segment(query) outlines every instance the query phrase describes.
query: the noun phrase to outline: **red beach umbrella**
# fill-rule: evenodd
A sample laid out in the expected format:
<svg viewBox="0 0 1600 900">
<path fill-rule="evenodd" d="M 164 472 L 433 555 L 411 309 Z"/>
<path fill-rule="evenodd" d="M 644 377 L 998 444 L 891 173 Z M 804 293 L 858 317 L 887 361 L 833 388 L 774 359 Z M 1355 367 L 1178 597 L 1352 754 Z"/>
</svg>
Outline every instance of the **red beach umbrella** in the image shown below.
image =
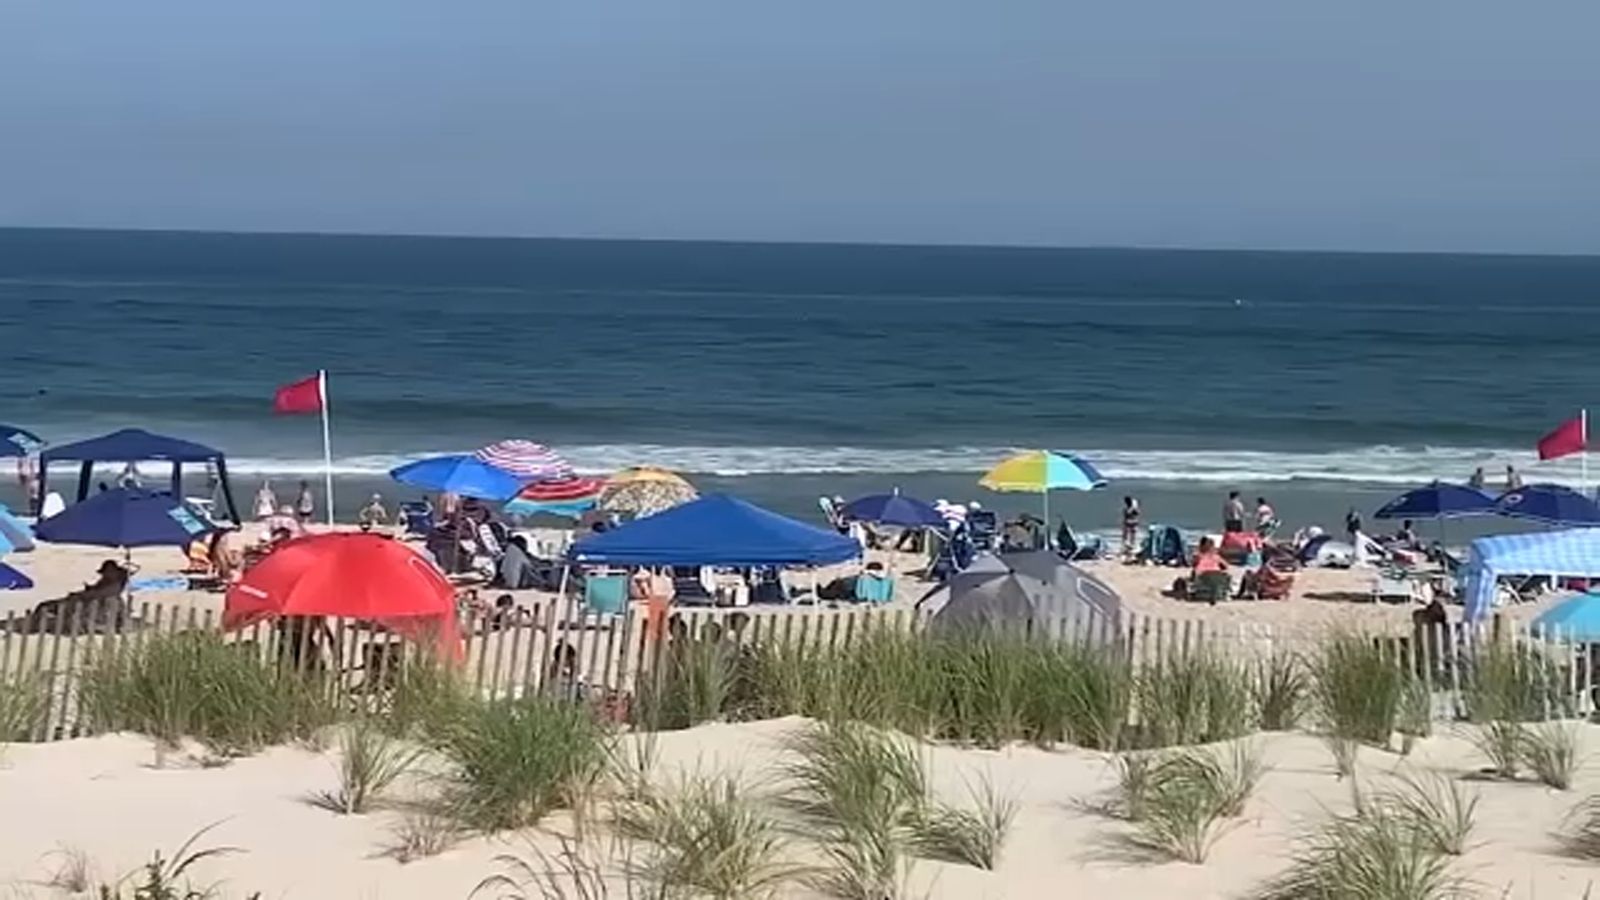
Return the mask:
<svg viewBox="0 0 1600 900">
<path fill-rule="evenodd" d="M 261 620 L 281 616 L 334 616 L 375 620 L 391 630 L 418 641 L 432 637 L 453 656 L 457 654 L 455 597 L 451 583 L 433 563 L 404 543 L 371 533 L 337 532 L 309 536 L 285 542 L 251 568 L 226 593 L 223 620 L 224 628 L 240 628 Z"/>
</svg>

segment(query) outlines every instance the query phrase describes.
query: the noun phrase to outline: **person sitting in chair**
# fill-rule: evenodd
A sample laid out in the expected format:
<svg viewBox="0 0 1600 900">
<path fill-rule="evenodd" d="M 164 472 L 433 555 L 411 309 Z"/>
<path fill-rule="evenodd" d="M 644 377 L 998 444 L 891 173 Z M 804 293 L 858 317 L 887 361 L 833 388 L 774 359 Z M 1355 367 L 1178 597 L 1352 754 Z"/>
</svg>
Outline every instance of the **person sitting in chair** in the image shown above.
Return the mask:
<svg viewBox="0 0 1600 900">
<path fill-rule="evenodd" d="M 131 569 L 107 559 L 99 567 L 97 580 L 60 598 L 42 602 L 29 612 L 23 624 L 24 632 L 39 633 L 66 628 L 89 630 L 106 625 L 119 626 L 126 617 L 124 597 L 131 575 Z"/>
<path fill-rule="evenodd" d="M 1219 601 L 1228 597 L 1231 584 L 1227 571 L 1227 564 L 1214 541 L 1209 537 L 1203 537 L 1199 543 L 1190 575 L 1187 594 L 1190 599 L 1203 600 L 1215 605 Z"/>
</svg>

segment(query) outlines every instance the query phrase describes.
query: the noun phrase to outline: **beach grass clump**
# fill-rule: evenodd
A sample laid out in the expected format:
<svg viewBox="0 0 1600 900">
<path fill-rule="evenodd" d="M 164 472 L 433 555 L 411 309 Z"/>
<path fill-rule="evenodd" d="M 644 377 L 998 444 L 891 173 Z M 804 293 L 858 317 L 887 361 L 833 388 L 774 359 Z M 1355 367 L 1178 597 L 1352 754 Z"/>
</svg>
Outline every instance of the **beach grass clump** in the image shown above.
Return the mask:
<svg viewBox="0 0 1600 900">
<path fill-rule="evenodd" d="M 1279 650 L 1268 658 L 1257 663 L 1252 684 L 1253 701 L 1260 729 L 1268 731 L 1291 731 L 1298 725 L 1304 712 L 1309 686 L 1305 668 L 1294 654 Z"/>
<path fill-rule="evenodd" d="M 1040 639 L 1018 642 L 1017 650 L 1024 662 L 1024 682 L 1020 699 L 1022 732 L 1015 737 L 1047 748 L 1064 741 L 1083 747 L 1113 751 L 1121 747 L 1128 732 L 1127 723 L 1133 701 L 1134 685 L 1133 673 L 1125 657 L 1111 649 Z"/>
<path fill-rule="evenodd" d="M 1401 736 L 1401 755 L 1409 756 L 1418 740 L 1432 736 L 1432 694 L 1428 684 L 1423 678 L 1408 678 L 1404 687 L 1396 727 Z"/>
<path fill-rule="evenodd" d="M 1333 759 L 1337 778 L 1342 779 L 1355 776 L 1361 743 L 1350 737 L 1330 733 L 1321 736 Z"/>
<path fill-rule="evenodd" d="M 718 639 L 705 639 L 686 636 L 669 642 L 655 660 L 654 670 L 642 678 L 638 699 L 639 713 L 660 730 L 678 730 L 723 718 L 729 708 L 737 675 L 737 646 L 731 642 Z"/>
<path fill-rule="evenodd" d="M 1032 688 L 1028 663 L 1032 648 L 1020 638 L 988 633 L 976 633 L 938 639 L 933 646 L 937 656 L 943 696 L 939 737 L 994 748 L 1024 736 L 1025 711 L 1029 705 L 1028 695 Z"/>
<path fill-rule="evenodd" d="M 987 777 L 968 789 L 970 804 L 967 808 L 931 801 L 912 823 L 912 844 L 918 855 L 930 859 L 967 865 L 987 870 L 996 869 L 1006 837 L 1018 811 L 1018 802 L 1013 798 L 1000 794 Z"/>
<path fill-rule="evenodd" d="M 819 699 L 817 712 L 828 718 L 847 718 L 882 728 L 892 728 L 920 738 L 932 735 L 944 701 L 940 646 L 927 636 L 881 628 L 869 630 L 846 649 L 829 654 L 829 665 L 822 683 L 826 689 Z"/>
<path fill-rule="evenodd" d="M 136 731 L 173 746 L 184 738 L 194 738 L 221 755 L 240 755 L 292 740 L 308 740 L 338 717 L 324 684 L 314 675 L 272 665 L 211 633 L 185 632 L 152 636 L 142 644 L 117 654 L 93 657 L 83 674 L 80 695 L 84 717 L 94 731 Z"/>
<path fill-rule="evenodd" d="M 891 734 L 859 723 L 843 721 L 812 726 L 790 739 L 789 748 L 798 759 L 786 769 L 792 784 L 788 802 L 816 828 L 828 865 L 812 879 L 816 888 L 847 900 L 876 900 L 901 896 L 907 865 L 906 855 L 913 827 L 925 807 L 928 792 L 922 764 L 910 742 Z"/>
<path fill-rule="evenodd" d="M 1551 722 L 1527 727 L 1523 735 L 1522 759 L 1542 784 L 1558 790 L 1569 790 L 1580 761 L 1580 732 L 1577 726 L 1558 722 Z"/>
<path fill-rule="evenodd" d="M 439 855 L 460 841 L 463 836 L 463 816 L 438 799 L 431 799 L 406 806 L 399 821 L 391 830 L 390 840 L 384 851 L 386 855 L 404 864 Z"/>
<path fill-rule="evenodd" d="M 537 825 L 550 811 L 582 804 L 611 759 L 608 732 L 582 706 L 541 697 L 476 704 L 460 724 L 443 737 L 439 750 L 452 767 L 445 780 L 445 801 L 467 827 L 488 833 Z"/>
<path fill-rule="evenodd" d="M 197 843 L 217 825 L 213 824 L 194 833 L 169 858 L 157 850 L 143 867 L 125 876 L 113 885 L 100 885 L 97 894 L 100 900 L 122 900 L 126 887 L 128 900 L 210 900 L 220 895 L 215 885 L 200 887 L 192 883 L 189 876 L 193 867 L 207 860 L 243 852 L 241 848 L 228 846 L 198 847 Z M 260 892 L 249 895 L 249 900 L 260 900 Z"/>
<path fill-rule="evenodd" d="M 0 743 L 25 741 L 30 739 L 48 707 L 49 683 L 43 677 L 30 673 L 0 674 Z"/>
<path fill-rule="evenodd" d="M 1440 851 L 1435 839 L 1417 827 L 1416 819 L 1391 803 L 1368 803 L 1359 813 L 1333 816 L 1297 843 L 1289 869 L 1253 895 L 1259 900 L 1443 900 L 1462 896 L 1462 882 L 1450 872 L 1450 856 Z"/>
<path fill-rule="evenodd" d="M 1462 676 L 1463 697 L 1467 718 L 1474 723 L 1541 721 L 1562 712 L 1563 703 L 1557 680 L 1552 676 L 1553 663 L 1536 647 L 1501 639 L 1484 641 L 1467 658 Z"/>
<path fill-rule="evenodd" d="M 1336 631 L 1328 636 L 1310 662 L 1312 701 L 1323 727 L 1330 734 L 1388 749 L 1399 719 L 1410 676 L 1378 641 L 1354 632 Z"/>
<path fill-rule="evenodd" d="M 1570 811 L 1557 835 L 1566 854 L 1574 858 L 1600 862 L 1600 794 L 1594 794 L 1581 801 Z"/>
<path fill-rule="evenodd" d="M 770 897 L 801 874 L 801 870 L 785 862 L 785 840 L 776 822 L 764 810 L 763 805 L 733 776 L 688 775 L 667 792 L 649 790 L 617 808 L 617 823 L 628 838 L 650 842 L 654 851 L 636 868 L 640 878 L 665 896 L 701 896 L 723 900 Z"/>
<path fill-rule="evenodd" d="M 1527 742 L 1527 729 L 1523 722 L 1493 719 L 1474 727 L 1470 734 L 1471 742 L 1489 762 L 1493 774 L 1500 779 L 1515 780 L 1519 775 Z"/>
<path fill-rule="evenodd" d="M 338 742 L 339 762 L 338 766 L 339 786 L 336 790 L 317 794 L 312 799 L 316 805 L 346 815 L 359 815 L 371 810 L 398 779 L 413 769 L 424 753 L 424 749 L 389 734 L 370 718 L 360 716 L 341 731 Z"/>
<path fill-rule="evenodd" d="M 591 842 L 558 837 L 559 850 L 551 854 L 529 842 L 529 855 L 503 854 L 494 857 L 498 871 L 479 882 L 468 897 L 492 900 L 611 900 L 662 900 L 683 895 L 676 888 L 647 885 L 636 872 L 631 844 L 618 839 L 608 847 L 597 847 Z M 621 860 L 620 872 L 612 872 L 611 860 Z"/>
<path fill-rule="evenodd" d="M 1139 745 L 1147 748 L 1207 743 L 1243 736 L 1250 727 L 1252 695 L 1250 675 L 1245 668 L 1208 652 L 1173 653 L 1159 665 L 1140 672 L 1136 680 L 1134 701 L 1138 724 Z"/>
<path fill-rule="evenodd" d="M 1163 753 L 1152 759 L 1142 777 L 1132 840 L 1139 847 L 1194 864 L 1204 863 L 1212 846 L 1230 826 L 1228 820 L 1238 817 L 1266 770 L 1257 747 L 1241 741 L 1228 748 L 1191 748 Z M 1126 796 L 1123 803 L 1134 806 Z"/>
<path fill-rule="evenodd" d="M 1466 790 L 1458 781 L 1438 772 L 1424 774 L 1399 773 L 1397 787 L 1382 791 L 1363 801 L 1363 810 L 1377 806 L 1402 822 L 1407 822 L 1418 837 L 1440 854 L 1458 857 L 1467 851 L 1469 838 L 1475 825 L 1479 798 L 1478 792 Z"/>
<path fill-rule="evenodd" d="M 431 743 L 456 728 L 470 712 L 474 700 L 464 677 L 458 668 L 427 654 L 423 654 L 408 662 L 395 673 L 392 688 L 386 692 L 375 718 L 376 723 L 393 736 Z"/>
</svg>

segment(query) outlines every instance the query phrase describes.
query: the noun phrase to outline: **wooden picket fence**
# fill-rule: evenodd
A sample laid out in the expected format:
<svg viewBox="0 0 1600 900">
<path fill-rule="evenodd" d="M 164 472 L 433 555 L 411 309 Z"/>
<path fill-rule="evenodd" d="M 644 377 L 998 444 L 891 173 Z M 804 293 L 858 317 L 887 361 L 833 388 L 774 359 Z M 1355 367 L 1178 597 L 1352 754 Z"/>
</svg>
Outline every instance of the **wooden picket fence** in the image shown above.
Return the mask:
<svg viewBox="0 0 1600 900">
<path fill-rule="evenodd" d="M 775 642 L 818 650 L 847 648 L 874 631 L 919 632 L 927 623 L 912 610 L 873 608 L 727 608 L 677 610 L 669 624 L 653 623 L 637 608 L 620 614 L 594 614 L 572 597 L 500 614 L 464 616 L 459 625 L 465 648 L 461 668 L 471 688 L 486 699 L 514 698 L 582 685 L 588 696 L 627 698 L 667 642 L 684 638 L 725 640 L 747 645 Z M 16 613 L 0 620 L 0 689 L 21 678 L 48 685 L 48 705 L 25 737 L 39 742 L 81 736 L 87 728 L 77 711 L 78 684 L 90 660 L 131 653 L 156 636 L 186 632 L 219 633 L 217 614 L 192 607 L 143 603 L 118 623 L 54 620 L 42 628 Z M 1369 635 L 1397 664 L 1425 679 L 1432 691 L 1434 717 L 1448 721 L 1462 715 L 1476 659 L 1492 641 L 1520 649 L 1549 683 L 1549 715 L 1588 716 L 1594 712 L 1600 646 L 1500 619 L 1478 626 L 1451 624 Z M 1175 656 L 1204 653 L 1250 666 L 1281 654 L 1310 655 L 1329 637 L 1326 629 L 1291 629 L 1251 623 L 1221 623 L 1126 614 L 1115 619 L 1098 616 L 1054 620 L 1034 633 L 1036 638 L 1098 646 L 1125 656 L 1136 671 L 1162 665 Z M 385 686 L 419 649 L 369 622 L 334 618 L 260 623 L 224 634 L 224 640 L 266 660 L 323 671 L 337 702 L 351 705 Z"/>
</svg>

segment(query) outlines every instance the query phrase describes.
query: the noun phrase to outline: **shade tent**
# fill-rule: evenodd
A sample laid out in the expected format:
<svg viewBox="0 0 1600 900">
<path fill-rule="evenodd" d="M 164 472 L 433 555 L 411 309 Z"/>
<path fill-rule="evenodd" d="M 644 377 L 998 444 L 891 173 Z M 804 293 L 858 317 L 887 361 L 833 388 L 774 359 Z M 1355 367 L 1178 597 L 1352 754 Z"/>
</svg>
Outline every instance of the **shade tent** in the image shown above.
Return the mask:
<svg viewBox="0 0 1600 900">
<path fill-rule="evenodd" d="M 1475 539 L 1470 546 L 1469 556 L 1460 577 L 1466 620 L 1475 621 L 1486 617 L 1493 604 L 1497 580 L 1504 576 L 1537 576 L 1591 578 L 1600 577 L 1600 528 L 1576 528 L 1567 530 L 1494 536 Z"/>
<path fill-rule="evenodd" d="M 49 464 L 73 461 L 80 463 L 77 498 L 80 502 L 88 498 L 91 489 L 93 468 L 96 463 L 134 463 L 154 461 L 172 463 L 171 492 L 174 497 L 183 497 L 182 470 L 184 464 L 214 464 L 222 487 L 229 519 L 236 523 L 241 521 L 228 478 L 224 454 L 219 450 L 192 441 L 156 434 L 142 429 L 130 428 L 70 444 L 50 448 L 40 453 L 38 496 L 40 509 L 47 492 Z"/>
<path fill-rule="evenodd" d="M 569 551 L 569 559 L 578 564 L 720 566 L 778 566 L 831 564 L 858 558 L 862 548 L 848 537 L 779 515 L 728 495 L 712 494 L 580 540 Z"/>
<path fill-rule="evenodd" d="M 1052 550 L 1025 553 L 980 556 L 973 564 L 924 596 L 917 604 L 919 611 L 931 615 L 930 627 L 964 630 L 1010 630 L 1054 633 L 1058 624 L 1064 621 L 1088 621 L 1091 636 L 1103 628 L 1115 630 L 1122 614 L 1122 600 L 1115 590 L 1094 576 L 1068 563 Z"/>
</svg>

